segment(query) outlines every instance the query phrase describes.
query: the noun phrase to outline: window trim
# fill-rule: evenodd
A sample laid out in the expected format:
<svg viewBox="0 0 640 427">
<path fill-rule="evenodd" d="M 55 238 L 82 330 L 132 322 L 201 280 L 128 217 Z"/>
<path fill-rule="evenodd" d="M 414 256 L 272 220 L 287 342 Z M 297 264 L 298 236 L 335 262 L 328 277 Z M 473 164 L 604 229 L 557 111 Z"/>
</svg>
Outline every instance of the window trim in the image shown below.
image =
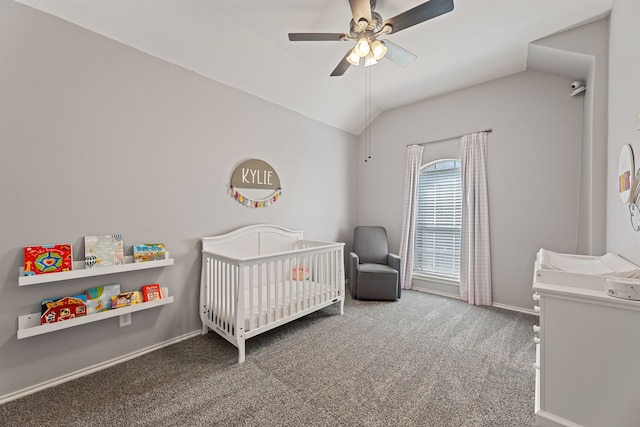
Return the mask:
<svg viewBox="0 0 640 427">
<path fill-rule="evenodd" d="M 413 271 L 413 277 L 425 281 L 432 282 L 447 285 L 459 286 L 460 282 L 459 278 L 455 278 L 454 276 L 440 275 L 433 273 L 426 273 L 422 271 Z"/>
</svg>

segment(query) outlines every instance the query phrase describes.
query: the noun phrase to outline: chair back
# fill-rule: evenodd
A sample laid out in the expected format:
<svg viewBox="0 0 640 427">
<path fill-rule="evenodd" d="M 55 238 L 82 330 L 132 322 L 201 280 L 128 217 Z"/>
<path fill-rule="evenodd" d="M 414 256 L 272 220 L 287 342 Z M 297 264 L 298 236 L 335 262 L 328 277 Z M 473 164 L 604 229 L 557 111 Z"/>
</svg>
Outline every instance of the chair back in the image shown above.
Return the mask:
<svg viewBox="0 0 640 427">
<path fill-rule="evenodd" d="M 380 226 L 357 226 L 354 230 L 353 252 L 357 254 L 360 259 L 360 263 L 368 263 L 387 264 L 388 250 L 388 245 L 386 229 Z"/>
</svg>

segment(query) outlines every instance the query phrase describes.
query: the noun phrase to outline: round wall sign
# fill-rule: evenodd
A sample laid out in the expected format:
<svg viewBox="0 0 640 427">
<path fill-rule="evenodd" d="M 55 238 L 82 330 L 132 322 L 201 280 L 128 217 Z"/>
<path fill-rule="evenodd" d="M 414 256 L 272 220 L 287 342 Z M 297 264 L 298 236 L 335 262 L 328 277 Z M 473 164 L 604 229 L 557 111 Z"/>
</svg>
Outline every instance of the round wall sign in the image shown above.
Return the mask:
<svg viewBox="0 0 640 427">
<path fill-rule="evenodd" d="M 230 186 L 230 193 L 232 197 L 242 205 L 253 208 L 261 208 L 269 206 L 277 201 L 281 195 L 282 191 L 279 177 L 273 167 L 263 160 L 255 159 L 250 159 L 238 165 L 234 170 L 232 174 Z"/>
</svg>

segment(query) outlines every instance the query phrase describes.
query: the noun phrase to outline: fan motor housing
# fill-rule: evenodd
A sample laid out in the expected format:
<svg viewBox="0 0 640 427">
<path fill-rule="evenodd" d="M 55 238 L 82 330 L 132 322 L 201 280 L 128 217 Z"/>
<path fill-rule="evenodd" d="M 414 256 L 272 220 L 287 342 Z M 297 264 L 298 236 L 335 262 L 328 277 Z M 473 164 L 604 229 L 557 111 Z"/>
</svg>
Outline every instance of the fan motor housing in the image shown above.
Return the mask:
<svg viewBox="0 0 640 427">
<path fill-rule="evenodd" d="M 372 22 L 369 22 L 365 28 L 360 31 L 355 27 L 359 26 L 351 18 L 350 25 L 350 36 L 355 38 L 362 32 L 366 30 L 376 34 L 378 32 L 382 29 L 383 20 L 382 16 L 378 13 L 372 10 Z"/>
</svg>

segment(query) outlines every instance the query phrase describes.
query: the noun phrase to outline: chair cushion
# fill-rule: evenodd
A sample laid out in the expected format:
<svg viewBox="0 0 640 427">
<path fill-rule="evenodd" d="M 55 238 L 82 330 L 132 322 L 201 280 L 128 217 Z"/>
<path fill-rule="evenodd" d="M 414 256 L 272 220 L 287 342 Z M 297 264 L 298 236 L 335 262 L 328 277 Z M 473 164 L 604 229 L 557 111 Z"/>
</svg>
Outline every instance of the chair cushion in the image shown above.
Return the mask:
<svg viewBox="0 0 640 427">
<path fill-rule="evenodd" d="M 385 228 L 380 226 L 357 226 L 354 230 L 354 237 L 353 250 L 359 257 L 361 263 L 370 263 L 387 264 L 388 247 L 387 236 Z"/>
<path fill-rule="evenodd" d="M 397 276 L 397 271 L 393 268 L 387 265 L 372 263 L 362 263 L 358 265 L 358 274 L 367 273 L 382 273 L 393 274 Z"/>
</svg>

